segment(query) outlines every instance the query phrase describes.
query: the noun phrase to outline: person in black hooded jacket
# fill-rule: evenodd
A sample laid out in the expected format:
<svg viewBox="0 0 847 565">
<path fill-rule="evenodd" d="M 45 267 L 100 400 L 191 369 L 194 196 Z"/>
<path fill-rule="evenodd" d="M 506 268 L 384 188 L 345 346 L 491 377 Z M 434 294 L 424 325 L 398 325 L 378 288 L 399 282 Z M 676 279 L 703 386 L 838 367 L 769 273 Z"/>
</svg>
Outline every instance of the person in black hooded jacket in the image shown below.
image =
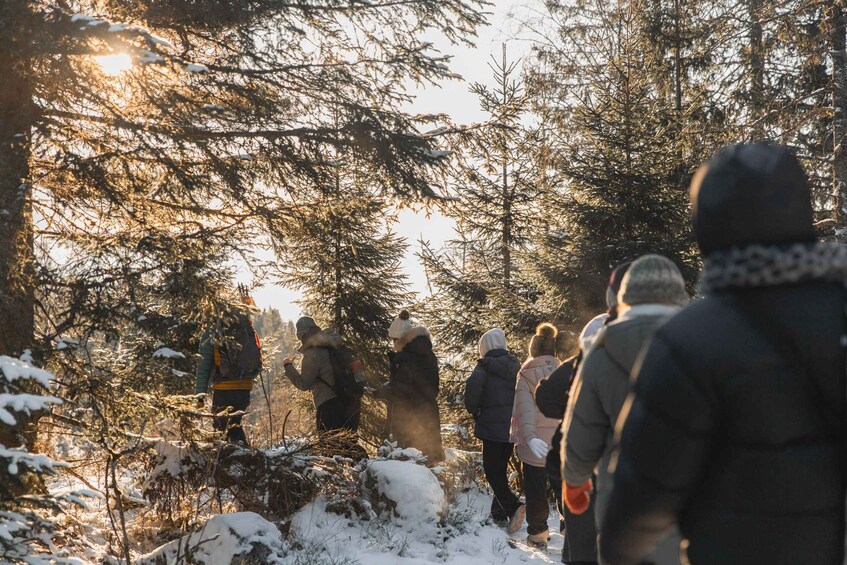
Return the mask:
<svg viewBox="0 0 847 565">
<path fill-rule="evenodd" d="M 391 353 L 390 381 L 375 393 L 376 397 L 388 400 L 389 406 L 388 422 L 389 428 L 388 433 L 402 447 L 411 447 L 420 450 L 427 458 L 427 463 L 431 465 L 444 459 L 440 430 L 440 417 L 437 399 L 439 388 L 439 368 L 428 329 L 409 321 L 408 314 L 404 310 L 405 320 L 410 322 L 393 338 L 395 351 Z"/>
<path fill-rule="evenodd" d="M 787 149 L 767 144 L 744 144 L 724 149 L 696 174 L 692 183 L 695 231 L 705 263 L 701 283 L 705 298 L 688 306 L 659 329 L 634 374 L 636 383 L 618 422 L 620 444 L 611 496 L 600 536 L 601 556 L 610 565 L 630 565 L 638 562 L 676 521 L 688 542 L 687 557 L 692 565 L 773 565 L 788 564 L 842 565 L 845 549 L 845 511 L 847 416 L 845 361 L 847 250 L 843 245 L 817 243 L 808 182 L 796 158 Z"/>
<path fill-rule="evenodd" d="M 509 531 L 518 531 L 523 520 L 525 509 L 509 486 L 508 477 L 508 463 L 515 447 L 509 440 L 510 425 L 517 377 L 521 364 L 517 358 L 508 352 L 505 334 L 501 329 L 497 328 L 484 333 L 479 342 L 480 359 L 466 382 L 464 400 L 466 408 L 475 420 L 475 436 L 481 440 L 483 445 L 483 466 L 486 478 L 494 493 L 491 509 L 491 516 L 496 522 L 509 521 Z"/>
</svg>

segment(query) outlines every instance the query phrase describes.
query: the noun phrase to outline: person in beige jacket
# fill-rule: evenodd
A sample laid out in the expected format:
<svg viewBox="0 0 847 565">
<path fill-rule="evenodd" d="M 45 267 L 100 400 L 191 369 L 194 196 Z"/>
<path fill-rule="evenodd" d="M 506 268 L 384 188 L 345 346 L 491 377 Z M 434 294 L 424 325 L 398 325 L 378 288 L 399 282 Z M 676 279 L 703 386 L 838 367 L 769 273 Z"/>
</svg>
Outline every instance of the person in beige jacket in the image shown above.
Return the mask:
<svg viewBox="0 0 847 565">
<path fill-rule="evenodd" d="M 526 511 L 528 542 L 539 547 L 546 546 L 549 537 L 547 521 L 549 514 L 547 495 L 548 478 L 545 469 L 547 452 L 553 436 L 561 421 L 545 417 L 537 408 L 534 395 L 539 382 L 550 375 L 560 364 L 556 356 L 556 338 L 559 331 L 551 324 L 540 324 L 530 342 L 529 356 L 518 373 L 510 434 L 512 442 L 516 444 L 516 452 L 522 463 L 524 489 L 526 501 Z"/>
</svg>

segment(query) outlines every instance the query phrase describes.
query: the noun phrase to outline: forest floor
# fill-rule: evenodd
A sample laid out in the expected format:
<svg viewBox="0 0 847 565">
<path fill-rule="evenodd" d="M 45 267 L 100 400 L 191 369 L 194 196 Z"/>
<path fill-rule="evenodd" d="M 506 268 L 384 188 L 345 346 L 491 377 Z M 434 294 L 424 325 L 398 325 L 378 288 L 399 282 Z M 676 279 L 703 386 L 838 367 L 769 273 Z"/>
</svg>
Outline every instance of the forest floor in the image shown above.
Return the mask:
<svg viewBox="0 0 847 565">
<path fill-rule="evenodd" d="M 525 563 L 559 563 L 564 538 L 558 533 L 559 517 L 552 503 L 549 521 L 551 537 L 547 552 L 527 547 L 525 526 L 511 537 L 489 519 L 491 497 L 479 479 L 466 479 L 479 472 L 471 464 L 480 454 L 453 450 L 461 456 L 450 458 L 443 467 L 431 469 L 408 456 L 408 450 L 395 450 L 356 466 L 351 496 L 342 504 L 329 488 L 289 517 L 272 521 L 227 501 L 215 511 L 205 508 L 181 534 L 142 494 L 149 477 L 139 470 L 127 470 L 118 478 L 124 497 L 125 529 L 131 550 L 130 561 L 133 565 L 231 564 L 246 565 L 421 565 L 447 562 L 462 565 Z M 64 546 L 68 565 L 126 564 L 121 555 L 114 500 L 89 499 L 88 508 L 69 513 L 67 531 L 77 531 L 74 539 L 56 540 Z M 91 487 L 102 492 L 103 473 L 93 468 L 84 476 L 63 475 L 54 479 L 53 489 Z M 190 505 L 200 506 L 200 494 L 189 495 Z M 366 511 L 349 511 L 361 505 Z M 164 461 L 159 468 L 175 465 Z"/>
</svg>

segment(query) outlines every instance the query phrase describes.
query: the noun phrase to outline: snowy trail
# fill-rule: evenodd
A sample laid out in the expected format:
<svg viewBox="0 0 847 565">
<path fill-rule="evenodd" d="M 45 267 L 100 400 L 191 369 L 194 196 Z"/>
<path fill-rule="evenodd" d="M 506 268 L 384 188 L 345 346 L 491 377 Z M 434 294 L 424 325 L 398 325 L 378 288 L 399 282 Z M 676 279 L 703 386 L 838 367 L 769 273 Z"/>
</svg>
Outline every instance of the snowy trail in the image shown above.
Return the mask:
<svg viewBox="0 0 847 565">
<path fill-rule="evenodd" d="M 424 565 L 449 562 L 459 565 L 505 564 L 514 563 L 560 563 L 563 536 L 558 533 L 559 517 L 553 508 L 548 521 L 552 533 L 547 553 L 533 550 L 520 544 L 513 548 L 509 546 L 509 536 L 503 529 L 490 525 L 482 525 L 488 513 L 491 497 L 484 493 L 465 494 L 462 503 L 473 515 L 468 521 L 471 530 L 447 536 L 431 523 L 387 523 L 382 521 L 366 522 L 348 518 L 327 512 L 324 501 L 319 499 L 296 514 L 292 522 L 291 533 L 301 546 L 298 551 L 305 558 L 315 559 L 315 552 L 323 552 L 329 563 L 381 565 Z M 523 528 L 510 537 L 520 543 L 526 539 L 526 524 Z"/>
</svg>

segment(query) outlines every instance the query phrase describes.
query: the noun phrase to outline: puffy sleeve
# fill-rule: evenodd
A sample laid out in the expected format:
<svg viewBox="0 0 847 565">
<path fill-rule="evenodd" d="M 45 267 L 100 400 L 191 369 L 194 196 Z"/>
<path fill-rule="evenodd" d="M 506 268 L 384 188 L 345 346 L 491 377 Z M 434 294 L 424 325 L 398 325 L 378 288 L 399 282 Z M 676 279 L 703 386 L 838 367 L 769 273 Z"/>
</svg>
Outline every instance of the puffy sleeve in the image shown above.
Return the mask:
<svg viewBox="0 0 847 565">
<path fill-rule="evenodd" d="M 481 405 L 485 376 L 485 371 L 479 362 L 465 383 L 464 403 L 467 410 L 472 416 L 476 417 L 479 413 L 481 409 Z"/>
<path fill-rule="evenodd" d="M 605 353 L 603 349 L 598 349 L 588 356 L 577 376 L 573 392 L 570 397 L 568 412 L 568 424 L 563 429 L 563 478 L 568 484 L 576 486 L 582 484 L 589 479 L 604 453 L 612 424 L 601 400 L 598 384 L 602 383 Z"/>
</svg>

